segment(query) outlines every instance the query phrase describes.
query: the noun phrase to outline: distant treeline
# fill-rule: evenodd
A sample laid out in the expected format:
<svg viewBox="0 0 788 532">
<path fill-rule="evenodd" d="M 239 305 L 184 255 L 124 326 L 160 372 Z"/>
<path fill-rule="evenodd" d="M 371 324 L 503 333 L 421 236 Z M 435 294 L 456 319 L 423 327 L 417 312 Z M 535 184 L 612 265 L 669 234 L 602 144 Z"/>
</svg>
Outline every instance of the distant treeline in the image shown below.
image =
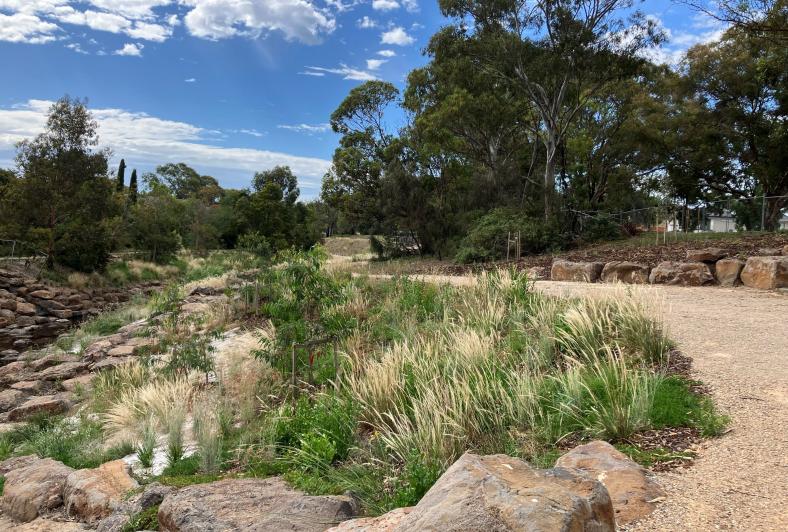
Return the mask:
<svg viewBox="0 0 788 532">
<path fill-rule="evenodd" d="M 44 133 L 17 146 L 16 170 L 0 170 L 0 236 L 23 241 L 47 254 L 50 266 L 61 265 L 83 271 L 102 270 L 113 251 L 131 249 L 144 251 L 150 260 L 166 263 L 183 247 L 198 251 L 219 248 L 242 248 L 264 255 L 286 248 L 307 249 L 320 239 L 323 228 L 316 215 L 320 207 L 300 202 L 296 178 L 288 167 L 281 166 L 255 173 L 247 190 L 222 189 L 215 178 L 200 174 L 184 163 L 161 165 L 154 172 L 138 176 L 135 168 L 126 182 L 127 163 L 123 158 L 116 171 L 108 167 L 109 150 L 98 150 L 97 124 L 83 101 L 65 97 L 52 105 Z"/>
</svg>

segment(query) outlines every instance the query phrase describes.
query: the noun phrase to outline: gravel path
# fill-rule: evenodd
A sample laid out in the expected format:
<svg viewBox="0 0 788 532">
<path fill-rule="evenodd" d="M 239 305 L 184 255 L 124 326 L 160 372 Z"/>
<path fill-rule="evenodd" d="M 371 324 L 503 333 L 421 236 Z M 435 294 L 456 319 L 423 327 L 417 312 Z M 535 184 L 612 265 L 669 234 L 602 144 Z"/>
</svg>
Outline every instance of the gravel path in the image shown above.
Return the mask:
<svg viewBox="0 0 788 532">
<path fill-rule="evenodd" d="M 691 468 L 661 474 L 659 479 L 669 495 L 652 516 L 628 530 L 698 531 L 703 530 L 788 531 L 788 296 L 746 289 L 654 287 L 666 302 L 665 321 L 671 334 L 683 352 L 693 358 L 693 367 L 698 379 L 709 385 L 718 406 L 732 418 L 731 431 L 719 438 L 705 442 L 699 450 L 699 457 Z M 537 288 L 550 292 L 580 293 L 607 289 L 605 285 L 540 282 Z"/>
<path fill-rule="evenodd" d="M 659 480 L 669 495 L 651 517 L 627 529 L 641 531 L 698 531 L 713 530 L 780 531 L 788 530 L 788 295 L 740 288 L 730 289 L 712 287 L 696 288 L 656 286 L 642 288 L 665 301 L 664 320 L 671 335 L 685 354 L 692 357 L 695 376 L 710 387 L 716 404 L 732 418 L 729 432 L 722 437 L 704 442 L 692 468 L 659 474 Z M 537 281 L 537 289 L 553 294 L 582 295 L 615 289 L 610 285 Z M 425 280 L 468 285 L 472 280 L 466 277 L 422 276 Z"/>
</svg>

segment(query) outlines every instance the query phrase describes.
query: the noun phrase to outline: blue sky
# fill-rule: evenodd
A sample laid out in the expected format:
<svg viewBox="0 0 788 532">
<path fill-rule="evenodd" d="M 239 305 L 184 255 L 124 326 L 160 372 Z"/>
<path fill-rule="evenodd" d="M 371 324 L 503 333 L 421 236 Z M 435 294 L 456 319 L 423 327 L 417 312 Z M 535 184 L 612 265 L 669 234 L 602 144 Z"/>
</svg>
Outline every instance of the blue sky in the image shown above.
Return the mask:
<svg viewBox="0 0 788 532">
<path fill-rule="evenodd" d="M 436 0 L 0 0 L 0 168 L 13 166 L 14 143 L 40 132 L 50 102 L 65 94 L 87 98 L 100 124 L 101 141 L 114 151 L 113 165 L 121 158 L 140 171 L 152 170 L 157 164 L 183 161 L 217 178 L 224 187 L 247 187 L 254 171 L 286 163 L 295 170 L 305 199 L 316 196 L 338 139 L 328 128 L 328 117 L 351 88 L 367 79 L 380 78 L 402 87 L 408 72 L 426 62 L 421 52 L 432 33 L 447 22 L 440 14 Z M 721 27 L 671 0 L 647 0 L 639 9 L 660 21 L 670 38 L 668 44 L 650 54 L 655 61 L 674 63 L 688 46 L 716 38 Z"/>
</svg>

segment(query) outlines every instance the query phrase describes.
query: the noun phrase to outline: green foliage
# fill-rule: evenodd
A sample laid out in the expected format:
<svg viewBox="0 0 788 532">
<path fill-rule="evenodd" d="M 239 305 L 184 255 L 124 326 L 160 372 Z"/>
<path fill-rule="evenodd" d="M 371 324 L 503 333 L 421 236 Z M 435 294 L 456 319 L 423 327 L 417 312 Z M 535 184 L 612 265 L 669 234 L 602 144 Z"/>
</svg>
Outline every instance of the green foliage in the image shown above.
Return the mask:
<svg viewBox="0 0 788 532">
<path fill-rule="evenodd" d="M 159 526 L 158 519 L 158 513 L 159 505 L 154 505 L 133 515 L 127 523 L 123 527 L 121 532 L 135 532 L 149 530 L 158 530 Z"/>
<path fill-rule="evenodd" d="M 105 462 L 117 459 L 131 453 L 133 449 L 128 445 L 105 449 L 102 428 L 98 422 L 85 419 L 72 420 L 42 415 L 35 417 L 24 425 L 7 433 L 3 437 L 13 448 L 13 455 L 33 454 L 54 459 L 76 469 L 93 468 Z"/>
<path fill-rule="evenodd" d="M 586 242 L 590 242 L 607 241 L 619 239 L 623 237 L 622 226 L 609 217 L 603 216 L 596 216 L 582 221 L 582 231 L 580 231 L 579 238 Z"/>
<path fill-rule="evenodd" d="M 507 209 L 496 209 L 481 217 L 471 228 L 462 242 L 456 257 L 457 262 L 470 262 L 500 260 L 506 258 L 506 245 L 507 239 L 519 231 L 521 242 L 521 250 L 523 254 L 536 254 L 547 250 L 560 248 L 564 243 L 559 231 L 543 221 L 529 216 L 515 210 Z M 514 256 L 514 250 L 510 256 Z"/>
<path fill-rule="evenodd" d="M 285 452 L 286 459 L 300 468 L 310 469 L 321 465 L 329 465 L 336 460 L 344 460 L 354 442 L 357 420 L 357 406 L 348 399 L 324 393 L 312 399 L 304 397 L 298 400 L 293 410 L 284 407 L 275 421 L 272 431 L 272 443 Z"/>
<path fill-rule="evenodd" d="M 649 413 L 650 422 L 655 428 L 670 427 L 683 427 L 687 426 L 699 428 L 705 437 L 720 435 L 728 423 L 728 418 L 717 413 L 712 402 L 709 397 L 696 394 L 691 389 L 688 381 L 680 377 L 673 376 L 664 379 L 656 389 L 653 403 Z"/>
<path fill-rule="evenodd" d="M 271 247 L 267 240 L 263 235 L 256 231 L 252 231 L 239 236 L 237 244 L 237 248 L 254 254 L 260 257 L 266 258 L 270 257 L 272 252 Z"/>
<path fill-rule="evenodd" d="M 103 269 L 108 259 L 112 244 L 111 226 L 113 218 L 118 215 L 120 206 L 115 195 L 115 185 L 108 177 L 107 152 L 92 150 L 98 144 L 97 123 L 83 102 L 64 96 L 51 106 L 44 132 L 33 139 L 21 142 L 17 148 L 17 163 L 22 178 L 9 181 L 4 187 L 0 209 L 0 221 L 6 234 L 31 243 L 34 247 L 48 254 L 48 266 L 61 265 L 88 272 Z"/>
</svg>

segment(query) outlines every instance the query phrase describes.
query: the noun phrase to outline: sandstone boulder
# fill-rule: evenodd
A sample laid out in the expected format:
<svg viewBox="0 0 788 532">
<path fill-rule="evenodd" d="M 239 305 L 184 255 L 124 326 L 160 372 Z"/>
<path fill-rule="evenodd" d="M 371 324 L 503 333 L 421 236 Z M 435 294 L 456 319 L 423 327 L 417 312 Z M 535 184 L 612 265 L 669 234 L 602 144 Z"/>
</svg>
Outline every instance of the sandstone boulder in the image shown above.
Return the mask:
<svg viewBox="0 0 788 532">
<path fill-rule="evenodd" d="M 63 413 L 68 410 L 69 405 L 65 398 L 59 395 L 52 395 L 32 397 L 9 412 L 9 421 L 19 421 L 26 420 L 35 415 L 42 412 L 51 415 L 55 415 Z"/>
<path fill-rule="evenodd" d="M 21 380 L 25 380 L 25 377 L 29 372 L 27 365 L 24 361 L 19 360 L 5 365 L 5 366 L 0 367 L 0 384 L 6 385 L 12 383 L 17 382 Z"/>
<path fill-rule="evenodd" d="M 89 374 L 85 374 L 80 376 L 65 380 L 61 384 L 63 389 L 69 392 L 74 392 L 79 389 L 85 390 L 89 390 L 91 387 L 91 383 L 93 375 Z"/>
<path fill-rule="evenodd" d="M 134 346 L 130 345 L 120 345 L 111 349 L 107 352 L 107 356 L 114 357 L 126 357 L 130 356 L 134 354 Z"/>
<path fill-rule="evenodd" d="M 8 389 L 0 392 L 0 412 L 7 412 L 12 410 L 24 401 L 27 395 L 22 391 L 14 389 Z"/>
<path fill-rule="evenodd" d="M 192 532 L 238 530 L 261 531 L 323 531 L 353 516 L 355 512 L 352 498 L 341 496 L 307 496 L 293 489 L 280 478 L 262 479 L 232 479 L 186 487 L 166 497 L 159 508 L 158 515 L 160 530 L 172 532 Z"/>
<path fill-rule="evenodd" d="M 788 287 L 788 257 L 782 256 L 765 256 L 761 257 L 749 257 L 741 273 L 741 282 L 748 287 L 767 290 Z"/>
<path fill-rule="evenodd" d="M 36 314 L 37 310 L 36 305 L 31 303 L 25 302 L 17 302 L 16 313 L 27 316 L 32 316 Z"/>
<path fill-rule="evenodd" d="M 26 467 L 41 459 L 34 455 L 24 455 L 26 456 L 21 456 L 10 458 L 4 461 L 0 462 L 0 476 L 4 476 L 11 471 L 25 467 Z"/>
<path fill-rule="evenodd" d="M 138 487 L 138 483 L 130 476 L 128 465 L 120 459 L 102 465 L 94 469 L 85 469 L 74 471 L 67 477 L 64 492 L 64 502 L 67 514 L 89 523 L 94 523 L 99 520 L 110 515 L 119 504 L 126 493 Z"/>
<path fill-rule="evenodd" d="M 551 280 L 556 281 L 593 282 L 598 281 L 605 263 L 597 262 L 572 262 L 560 259 L 555 259 L 552 265 L 551 272 Z"/>
<path fill-rule="evenodd" d="M 63 502 L 63 493 L 66 479 L 73 470 L 61 463 L 48 458 L 37 460 L 24 467 L 14 469 L 6 474 L 3 494 L 0 500 L 0 507 L 4 514 L 23 522 L 31 521 L 43 513 L 61 506 Z"/>
<path fill-rule="evenodd" d="M 50 300 L 55 296 L 48 290 L 44 289 L 40 289 L 29 293 L 29 297 L 44 300 Z"/>
<path fill-rule="evenodd" d="M 61 519 L 39 518 L 27 523 L 20 523 L 4 516 L 0 515 L 0 529 L 4 532 L 73 532 L 89 530 L 83 524 L 71 521 Z"/>
<path fill-rule="evenodd" d="M 610 497 L 604 485 L 582 473 L 562 468 L 535 470 L 522 460 L 503 455 L 482 456 L 466 453 L 448 469 L 415 507 L 395 526 L 394 530 L 476 531 L 590 531 L 603 532 L 615 530 L 615 522 Z"/>
<path fill-rule="evenodd" d="M 377 517 L 353 519 L 345 521 L 337 526 L 331 528 L 326 532 L 393 532 L 397 530 L 402 520 L 412 512 L 415 507 L 407 507 L 396 509 Z"/>
<path fill-rule="evenodd" d="M 700 286 L 712 283 L 714 278 L 708 265 L 701 262 L 694 262 L 690 263 L 665 261 L 660 263 L 651 272 L 649 278 L 649 282 L 653 284 L 682 285 L 680 286 Z"/>
<path fill-rule="evenodd" d="M 782 249 L 782 255 L 784 255 L 788 256 L 788 244 L 786 244 Z"/>
<path fill-rule="evenodd" d="M 724 249 L 711 247 L 711 248 L 692 250 L 687 250 L 687 260 L 691 262 L 695 262 L 714 263 L 727 256 L 727 252 Z"/>
<path fill-rule="evenodd" d="M 16 390 L 32 395 L 34 395 L 42 393 L 45 387 L 45 382 L 38 380 L 26 380 L 17 382 L 11 385 L 10 388 Z"/>
<path fill-rule="evenodd" d="M 648 284 L 650 268 L 648 265 L 624 261 L 614 261 L 605 264 L 601 274 L 601 280 L 604 282 L 619 282 L 629 284 Z"/>
<path fill-rule="evenodd" d="M 762 256 L 776 256 L 781 255 L 781 251 L 783 251 L 779 248 L 773 247 L 769 247 L 765 248 L 760 248 L 757 253 Z"/>
<path fill-rule="evenodd" d="M 575 448 L 558 459 L 556 467 L 579 470 L 602 482 L 609 492 L 615 514 L 616 523 L 625 524 L 649 515 L 655 508 L 654 500 L 666 495 L 660 486 L 649 476 L 649 472 L 605 441 L 594 441 Z"/>
<path fill-rule="evenodd" d="M 87 371 L 87 364 L 80 362 L 65 362 L 58 365 L 45 369 L 34 376 L 38 379 L 46 381 L 61 381 L 73 378 L 78 375 Z"/>
<path fill-rule="evenodd" d="M 740 274 L 745 264 L 743 261 L 734 258 L 719 260 L 715 266 L 715 275 L 718 282 L 721 286 L 726 286 L 730 287 L 740 284 Z"/>
</svg>

